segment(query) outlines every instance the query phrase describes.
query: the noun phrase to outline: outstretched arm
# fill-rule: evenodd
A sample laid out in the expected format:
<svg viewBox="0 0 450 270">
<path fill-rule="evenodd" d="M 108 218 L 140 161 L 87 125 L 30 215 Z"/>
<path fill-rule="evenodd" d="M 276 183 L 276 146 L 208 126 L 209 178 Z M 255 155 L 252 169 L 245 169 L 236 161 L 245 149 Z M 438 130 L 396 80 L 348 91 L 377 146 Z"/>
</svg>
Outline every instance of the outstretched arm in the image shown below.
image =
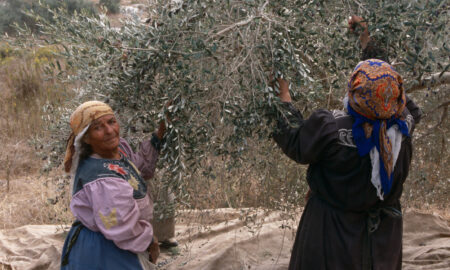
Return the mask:
<svg viewBox="0 0 450 270">
<path fill-rule="evenodd" d="M 387 52 L 380 43 L 371 37 L 368 28 L 368 24 L 363 18 L 359 16 L 354 15 L 349 18 L 348 25 L 349 23 L 349 28 L 352 33 L 359 34 L 360 43 L 362 50 L 362 61 L 367 59 L 374 58 L 382 60 L 388 62 L 388 56 Z M 409 111 L 413 117 L 415 124 L 419 123 L 422 114 L 420 109 L 407 95 L 406 100 L 406 106 Z"/>
<path fill-rule="evenodd" d="M 278 118 L 278 129 L 273 135 L 274 140 L 286 155 L 298 163 L 307 164 L 318 161 L 322 152 L 329 143 L 337 137 L 336 126 L 333 116 L 329 111 L 323 110 L 316 110 L 308 119 L 304 119 L 300 112 L 292 105 L 288 87 L 289 83 L 281 78 L 277 79 L 280 91 L 279 96 L 281 100 L 287 108 L 287 115 L 283 115 Z"/>
<path fill-rule="evenodd" d="M 141 143 L 139 151 L 135 153 L 125 139 L 121 138 L 120 143 L 121 148 L 124 150 L 127 157 L 137 168 L 140 172 L 142 177 L 147 180 L 153 177 L 156 167 L 156 163 L 159 155 L 160 145 L 160 141 L 156 135 L 154 134 L 151 139 L 145 140 Z"/>
<path fill-rule="evenodd" d="M 163 139 L 166 131 L 166 124 L 164 120 L 160 121 L 158 130 L 152 134 L 152 138 L 147 140 L 143 141 L 140 146 L 140 150 L 135 154 L 129 144 L 125 140 L 121 138 L 120 144 L 125 153 L 130 161 L 134 163 L 144 179 L 149 179 L 153 177 L 155 172 L 156 164 L 162 144 Z M 173 102 L 171 100 L 164 105 L 167 107 Z M 167 116 L 167 119 L 170 123 L 170 120 Z"/>
<path fill-rule="evenodd" d="M 386 49 L 378 41 L 371 37 L 368 28 L 368 24 L 363 18 L 359 16 L 354 15 L 349 18 L 348 22 L 350 31 L 355 34 L 359 34 L 360 45 L 362 50 L 361 61 L 373 58 L 382 60 L 388 63 L 388 53 Z"/>
</svg>

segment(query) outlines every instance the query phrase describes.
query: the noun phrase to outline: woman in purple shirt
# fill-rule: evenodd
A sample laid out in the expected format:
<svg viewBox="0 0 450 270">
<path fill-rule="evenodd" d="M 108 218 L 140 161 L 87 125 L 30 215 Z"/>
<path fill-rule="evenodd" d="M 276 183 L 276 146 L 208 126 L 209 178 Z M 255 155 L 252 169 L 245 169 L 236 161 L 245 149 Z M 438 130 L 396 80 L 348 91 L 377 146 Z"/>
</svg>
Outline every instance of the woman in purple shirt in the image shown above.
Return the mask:
<svg viewBox="0 0 450 270">
<path fill-rule="evenodd" d="M 153 204 L 150 197 L 145 180 L 153 177 L 161 140 L 165 131 L 165 123 L 161 123 L 157 133 L 153 135 L 152 139 L 142 142 L 139 153 L 134 153 L 129 145 L 120 135 L 120 129 L 119 124 L 112 110 L 107 104 L 97 101 L 89 101 L 79 106 L 72 114 L 70 120 L 72 132 L 69 138 L 64 163 L 66 173 L 71 173 L 72 179 L 72 196 L 70 207 L 76 219 L 66 239 L 63 249 L 61 265 L 61 269 L 152 269 L 159 253 L 159 248 L 157 240 L 153 235 L 153 229 L 151 223 L 153 211 Z"/>
</svg>

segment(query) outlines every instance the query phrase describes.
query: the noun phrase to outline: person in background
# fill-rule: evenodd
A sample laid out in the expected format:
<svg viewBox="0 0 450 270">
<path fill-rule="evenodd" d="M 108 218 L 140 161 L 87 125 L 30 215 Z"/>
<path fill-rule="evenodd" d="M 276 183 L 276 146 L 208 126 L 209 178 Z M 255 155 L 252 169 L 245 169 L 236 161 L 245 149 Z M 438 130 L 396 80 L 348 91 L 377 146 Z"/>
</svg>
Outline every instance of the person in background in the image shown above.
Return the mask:
<svg viewBox="0 0 450 270">
<path fill-rule="evenodd" d="M 158 154 L 165 131 L 165 123 L 161 121 L 158 131 L 154 133 L 151 139 L 142 141 L 139 152 L 134 153 L 129 144 L 120 135 L 120 126 L 113 111 L 107 104 L 97 101 L 90 101 L 82 104 L 73 112 L 70 118 L 70 124 L 72 131 L 68 141 L 64 163 L 65 171 L 72 174 L 72 198 L 70 204 L 70 208 L 76 219 L 67 236 L 62 252 L 61 269 L 106 269 L 110 270 L 139 269 L 153 269 L 159 254 L 159 246 L 151 224 L 153 209 L 153 205 L 145 180 L 153 177 Z"/>
<path fill-rule="evenodd" d="M 420 121 L 421 114 L 419 109 L 405 94 L 402 77 L 392 66 L 382 59 L 372 58 L 376 56 L 382 58 L 387 54 L 370 37 L 366 24 L 361 17 L 352 16 L 349 21 L 350 30 L 354 31 L 356 23 L 363 28 L 359 38 L 363 51 L 363 61 L 357 64 L 348 81 L 347 93 L 344 100 L 345 111 L 315 110 L 307 120 L 292 104 L 287 80 L 277 78 L 280 92 L 279 96 L 290 113 L 289 119 L 281 115 L 278 121 L 278 128 L 272 137 L 286 155 L 298 163 L 309 164 L 306 179 L 310 188 L 310 194 L 299 224 L 290 260 L 289 269 L 357 269 L 378 270 L 401 269 L 402 261 L 402 215 L 400 201 L 404 182 L 407 178 L 412 156 L 412 136 L 416 124 Z"/>
<path fill-rule="evenodd" d="M 155 201 L 159 201 L 166 206 L 168 206 L 168 209 L 162 209 L 163 215 L 164 215 L 162 219 L 155 217 L 152 222 L 154 233 L 157 237 L 159 242 L 160 248 L 165 249 L 169 249 L 178 246 L 178 243 L 175 237 L 175 196 L 173 192 L 168 188 L 162 187 L 161 183 L 152 183 L 152 190 L 157 190 L 159 191 L 157 195 L 154 195 Z"/>
</svg>

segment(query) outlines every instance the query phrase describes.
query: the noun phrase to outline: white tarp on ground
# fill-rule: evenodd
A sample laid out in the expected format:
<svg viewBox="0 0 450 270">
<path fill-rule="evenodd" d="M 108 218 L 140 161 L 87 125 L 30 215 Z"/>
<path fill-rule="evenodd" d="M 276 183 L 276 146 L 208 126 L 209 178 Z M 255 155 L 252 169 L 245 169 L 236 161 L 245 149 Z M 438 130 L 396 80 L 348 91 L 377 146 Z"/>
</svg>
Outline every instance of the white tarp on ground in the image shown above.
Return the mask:
<svg viewBox="0 0 450 270">
<path fill-rule="evenodd" d="M 164 250 L 158 262 L 161 269 L 286 269 L 288 264 L 298 219 L 287 221 L 288 217 L 280 212 L 265 212 L 261 210 L 247 209 L 221 209 L 213 211 L 194 211 L 181 213 L 177 219 L 177 238 L 180 243 L 179 249 Z M 48 225 L 29 225 L 13 229 L 0 231 L 0 269 L 59 269 L 60 254 L 65 234 L 62 226 Z M 403 269 L 450 269 L 450 221 L 433 214 L 424 214 L 409 210 L 404 215 L 404 244 Z"/>
</svg>

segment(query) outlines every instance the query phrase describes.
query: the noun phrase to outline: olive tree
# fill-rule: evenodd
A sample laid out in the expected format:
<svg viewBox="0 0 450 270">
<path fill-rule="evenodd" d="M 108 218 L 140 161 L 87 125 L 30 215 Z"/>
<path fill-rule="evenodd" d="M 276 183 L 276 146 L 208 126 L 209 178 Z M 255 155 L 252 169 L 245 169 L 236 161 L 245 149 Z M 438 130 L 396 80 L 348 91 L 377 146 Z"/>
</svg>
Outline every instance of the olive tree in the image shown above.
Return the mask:
<svg viewBox="0 0 450 270">
<path fill-rule="evenodd" d="M 335 0 L 331 1 L 197 0 L 173 1 L 155 0 L 148 3 L 147 20 L 124 20 L 120 28 L 111 27 L 106 16 L 91 17 L 84 13 L 70 15 L 62 9 L 53 11 L 53 23 L 40 18 L 41 39 L 49 43 L 60 44 L 68 69 L 58 66 L 60 79 L 76 81 L 79 85 L 77 98 L 66 104 L 61 117 L 52 127 L 54 137 L 51 164 L 58 164 L 62 159 L 63 142 L 68 133 L 68 115 L 80 102 L 94 98 L 108 101 L 121 119 L 124 134 L 134 145 L 155 128 L 160 120 L 164 120 L 169 123 L 160 159 L 160 177 L 164 187 L 169 187 L 177 193 L 179 201 L 189 207 L 228 206 L 267 206 L 277 208 L 301 204 L 306 185 L 304 180 L 305 168 L 291 163 L 276 149 L 270 138 L 278 116 L 286 113 L 269 81 L 270 75 L 281 74 L 291 82 L 291 93 L 295 104 L 306 117 L 315 108 L 342 109 L 341 100 L 346 90 L 348 75 L 360 59 L 361 52 L 357 36 L 348 31 L 348 16 L 358 14 L 368 21 L 370 34 L 386 51 L 390 62 L 403 75 L 408 93 L 433 101 L 435 112 L 444 111 L 442 122 L 447 113 L 448 102 L 436 105 L 439 99 L 448 98 L 449 66 L 448 27 L 449 7 L 445 1 L 365 1 Z M 439 98 L 425 97 L 432 90 Z"/>
</svg>

